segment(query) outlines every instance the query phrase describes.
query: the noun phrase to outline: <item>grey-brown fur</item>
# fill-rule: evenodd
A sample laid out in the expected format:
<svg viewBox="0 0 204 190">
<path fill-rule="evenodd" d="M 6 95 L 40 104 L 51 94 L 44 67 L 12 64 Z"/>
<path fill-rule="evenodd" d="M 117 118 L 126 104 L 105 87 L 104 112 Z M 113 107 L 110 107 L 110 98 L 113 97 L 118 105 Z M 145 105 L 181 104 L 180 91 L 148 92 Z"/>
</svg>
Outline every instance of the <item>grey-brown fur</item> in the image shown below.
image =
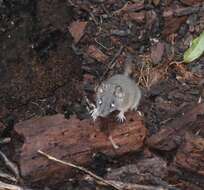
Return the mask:
<svg viewBox="0 0 204 190">
<path fill-rule="evenodd" d="M 141 92 L 139 88 L 135 82 L 128 76 L 129 72 L 129 68 L 126 67 L 125 72 L 124 74 L 117 74 L 108 79 L 101 84 L 97 90 L 96 99 L 96 107 L 92 112 L 92 116 L 94 120 L 99 116 L 104 117 L 105 117 L 112 112 L 116 110 L 120 111 L 120 112 L 117 117 L 120 121 L 124 121 L 125 119 L 124 113 L 130 109 L 131 110 L 137 110 L 138 105 L 141 98 Z"/>
</svg>

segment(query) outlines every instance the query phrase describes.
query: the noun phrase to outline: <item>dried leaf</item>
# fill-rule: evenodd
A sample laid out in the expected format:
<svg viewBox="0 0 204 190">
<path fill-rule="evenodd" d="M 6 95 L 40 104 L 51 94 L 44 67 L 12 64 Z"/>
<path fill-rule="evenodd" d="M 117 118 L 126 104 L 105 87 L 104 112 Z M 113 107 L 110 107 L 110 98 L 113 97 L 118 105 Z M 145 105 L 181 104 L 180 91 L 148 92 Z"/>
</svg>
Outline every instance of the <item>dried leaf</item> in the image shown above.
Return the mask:
<svg viewBox="0 0 204 190">
<path fill-rule="evenodd" d="M 69 31 L 74 39 L 74 42 L 77 43 L 78 43 L 81 38 L 84 34 L 85 29 L 88 22 L 78 21 L 74 21 L 74 23 L 73 21 L 69 27 L 68 26 Z"/>
<path fill-rule="evenodd" d="M 87 53 L 88 55 L 99 62 L 100 62 L 104 63 L 107 59 L 108 58 L 101 50 L 97 48 L 93 45 L 90 45 L 88 48 Z"/>
<path fill-rule="evenodd" d="M 138 12 L 132 12 L 124 14 L 123 19 L 129 21 L 134 21 L 138 23 L 144 23 L 145 21 L 145 11 L 142 11 Z"/>
<path fill-rule="evenodd" d="M 155 44 L 157 45 L 152 46 L 151 51 L 151 58 L 154 64 L 158 64 L 162 59 L 162 58 L 164 51 L 164 43 L 158 42 L 160 43 Z"/>
<path fill-rule="evenodd" d="M 159 5 L 160 1 L 161 0 L 153 0 L 153 4 L 156 6 Z"/>
<path fill-rule="evenodd" d="M 170 34 L 175 33 L 178 31 L 182 24 L 186 22 L 187 17 L 186 16 L 178 17 L 172 17 L 171 14 L 173 12 L 169 11 L 171 12 L 166 12 L 164 15 L 165 18 L 166 16 L 165 20 L 164 29 L 162 33 L 165 37 L 169 36 Z"/>
<path fill-rule="evenodd" d="M 200 36 L 196 38 L 192 41 L 192 46 L 191 44 L 190 48 L 187 49 L 184 54 L 184 58 L 183 58 L 185 63 L 189 63 L 195 60 L 201 56 L 203 54 L 204 50 L 204 30 L 200 35 Z"/>
</svg>

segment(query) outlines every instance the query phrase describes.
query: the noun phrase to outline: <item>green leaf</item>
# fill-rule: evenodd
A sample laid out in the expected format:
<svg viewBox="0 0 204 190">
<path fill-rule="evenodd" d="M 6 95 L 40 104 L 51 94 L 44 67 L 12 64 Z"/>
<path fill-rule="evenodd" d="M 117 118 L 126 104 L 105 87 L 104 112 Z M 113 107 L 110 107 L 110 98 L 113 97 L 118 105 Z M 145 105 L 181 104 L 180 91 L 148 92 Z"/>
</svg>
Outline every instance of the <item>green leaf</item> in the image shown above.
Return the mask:
<svg viewBox="0 0 204 190">
<path fill-rule="evenodd" d="M 183 60 L 184 60 L 185 63 L 189 63 L 200 57 L 203 54 L 204 50 L 204 30 L 200 35 L 200 36 L 196 38 L 192 41 L 192 45 L 185 51 Z"/>
</svg>

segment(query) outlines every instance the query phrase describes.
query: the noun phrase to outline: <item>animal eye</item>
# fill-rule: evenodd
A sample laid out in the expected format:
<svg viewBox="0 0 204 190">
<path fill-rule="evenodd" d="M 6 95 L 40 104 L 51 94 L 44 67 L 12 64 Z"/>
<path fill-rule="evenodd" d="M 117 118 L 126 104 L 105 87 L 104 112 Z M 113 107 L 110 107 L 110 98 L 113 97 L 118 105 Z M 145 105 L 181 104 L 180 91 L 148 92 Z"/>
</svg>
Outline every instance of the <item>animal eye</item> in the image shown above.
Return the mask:
<svg viewBox="0 0 204 190">
<path fill-rule="evenodd" d="M 111 103 L 111 107 L 115 107 L 115 104 L 113 103 Z"/>
<path fill-rule="evenodd" d="M 98 90 L 99 93 L 103 93 L 103 88 L 100 87 Z"/>
<path fill-rule="evenodd" d="M 115 88 L 115 92 L 114 92 L 116 97 L 121 98 L 125 95 L 124 94 L 123 90 L 121 86 L 116 86 Z"/>
<path fill-rule="evenodd" d="M 99 104 L 100 106 L 102 104 L 102 100 L 100 98 L 98 102 Z"/>
</svg>

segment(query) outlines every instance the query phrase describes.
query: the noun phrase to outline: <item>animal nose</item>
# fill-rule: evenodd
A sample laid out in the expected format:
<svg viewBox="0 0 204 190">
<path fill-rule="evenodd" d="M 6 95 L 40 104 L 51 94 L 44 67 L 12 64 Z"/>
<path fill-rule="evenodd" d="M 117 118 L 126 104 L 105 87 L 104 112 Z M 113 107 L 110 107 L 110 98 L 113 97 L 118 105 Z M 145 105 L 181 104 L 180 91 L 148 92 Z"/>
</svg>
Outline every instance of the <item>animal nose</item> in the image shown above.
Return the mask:
<svg viewBox="0 0 204 190">
<path fill-rule="evenodd" d="M 100 114 L 101 117 L 105 117 L 106 115 L 103 113 Z"/>
<path fill-rule="evenodd" d="M 108 114 L 103 110 L 101 110 L 100 115 L 102 117 L 106 117 Z"/>
</svg>

